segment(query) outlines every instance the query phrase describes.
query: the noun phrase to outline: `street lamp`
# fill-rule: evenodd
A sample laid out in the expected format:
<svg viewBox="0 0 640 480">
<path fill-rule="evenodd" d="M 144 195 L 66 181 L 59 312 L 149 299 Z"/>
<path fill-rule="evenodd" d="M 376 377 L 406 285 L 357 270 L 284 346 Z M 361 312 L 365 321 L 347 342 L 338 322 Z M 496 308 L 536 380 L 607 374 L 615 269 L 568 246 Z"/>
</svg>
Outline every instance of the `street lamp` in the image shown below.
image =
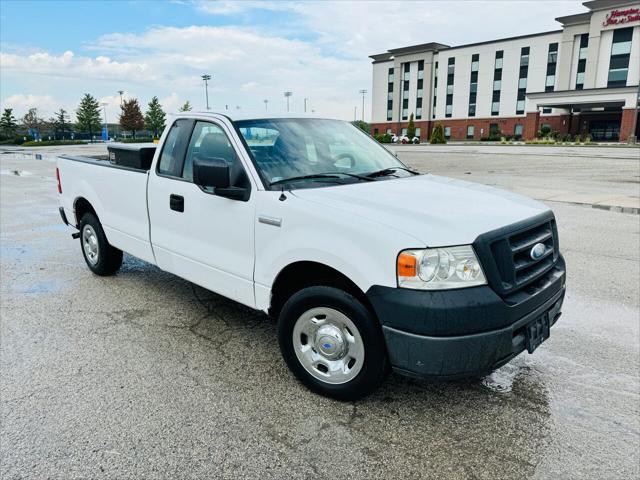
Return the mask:
<svg viewBox="0 0 640 480">
<path fill-rule="evenodd" d="M 103 140 L 108 140 L 108 128 L 106 112 L 106 107 L 108 103 L 103 102 L 99 104 L 103 107 L 104 119 L 104 125 Z"/>
<path fill-rule="evenodd" d="M 365 96 L 367 92 L 367 90 L 366 89 L 363 89 L 359 90 L 359 93 L 362 94 L 362 113 L 361 111 L 362 118 L 363 123 L 364 121 L 364 112 Z"/>
<path fill-rule="evenodd" d="M 204 74 L 200 77 L 203 79 L 205 87 L 206 103 L 206 109 L 208 110 L 210 109 L 209 105 L 208 88 L 208 81 L 212 79 L 211 75 L 207 74 Z"/>
<path fill-rule="evenodd" d="M 287 107 L 287 112 L 289 112 L 289 99 L 293 94 L 293 92 L 289 91 L 285 91 L 284 94 L 285 99 L 286 97 Z"/>
<path fill-rule="evenodd" d="M 123 100 L 123 95 L 124 91 L 123 90 L 119 90 L 118 92 L 120 97 L 120 105 L 122 108 Z"/>
<path fill-rule="evenodd" d="M 357 106 L 354 106 L 354 122 L 357 121 Z"/>
<path fill-rule="evenodd" d="M 304 98 L 304 113 L 308 112 L 307 111 L 307 104 L 308 98 Z"/>
<path fill-rule="evenodd" d="M 268 109 L 268 104 L 269 100 L 268 99 L 264 99 L 263 101 L 265 105 L 265 111 L 269 110 Z"/>
</svg>

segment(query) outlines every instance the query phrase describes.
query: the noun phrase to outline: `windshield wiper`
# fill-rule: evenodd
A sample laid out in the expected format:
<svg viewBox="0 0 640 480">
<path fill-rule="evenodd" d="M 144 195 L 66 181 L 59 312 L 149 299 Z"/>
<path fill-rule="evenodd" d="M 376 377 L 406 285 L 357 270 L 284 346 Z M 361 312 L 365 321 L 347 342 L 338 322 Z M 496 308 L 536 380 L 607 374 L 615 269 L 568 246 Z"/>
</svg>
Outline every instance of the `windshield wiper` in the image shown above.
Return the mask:
<svg viewBox="0 0 640 480">
<path fill-rule="evenodd" d="M 375 171 L 365 175 L 366 177 L 371 179 L 373 178 L 392 175 L 398 170 L 403 170 L 408 172 L 414 175 L 419 175 L 420 173 L 416 171 L 409 169 L 405 167 L 391 167 Z"/>
<path fill-rule="evenodd" d="M 310 179 L 324 179 L 337 178 L 341 175 L 352 177 L 367 181 L 371 181 L 374 180 L 367 175 L 367 176 L 344 172 L 329 172 L 325 173 L 322 173 L 305 175 L 292 177 L 278 180 L 270 183 L 270 186 L 286 183 L 293 181 L 303 180 Z"/>
</svg>

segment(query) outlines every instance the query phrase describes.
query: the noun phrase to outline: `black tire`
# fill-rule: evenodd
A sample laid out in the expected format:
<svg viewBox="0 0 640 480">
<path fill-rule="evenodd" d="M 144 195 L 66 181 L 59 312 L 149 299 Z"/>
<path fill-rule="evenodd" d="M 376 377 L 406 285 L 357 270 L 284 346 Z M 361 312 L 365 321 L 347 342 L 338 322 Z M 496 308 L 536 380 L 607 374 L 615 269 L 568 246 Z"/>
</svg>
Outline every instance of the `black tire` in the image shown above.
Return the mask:
<svg viewBox="0 0 640 480">
<path fill-rule="evenodd" d="M 388 372 L 387 353 L 380 325 L 374 316 L 357 298 L 341 289 L 325 286 L 312 286 L 303 289 L 292 295 L 282 308 L 278 322 L 278 339 L 282 355 L 288 367 L 300 382 L 315 393 L 345 401 L 352 401 L 365 397 L 379 387 Z M 336 310 L 346 316 L 355 325 L 362 340 L 364 351 L 364 360 L 360 370 L 354 378 L 345 383 L 335 384 L 324 382 L 311 375 L 302 364 L 296 354 L 293 337 L 295 324 L 301 316 L 310 310 L 322 307 Z"/>
<path fill-rule="evenodd" d="M 85 213 L 81 218 L 79 227 L 80 231 L 80 245 L 83 256 L 87 265 L 92 272 L 101 276 L 109 276 L 115 274 L 119 269 L 122 263 L 123 257 L 123 252 L 109 244 L 106 237 L 103 229 L 97 217 L 91 213 Z M 97 258 L 90 259 L 84 247 L 84 236 L 85 230 L 95 232 L 95 237 L 97 241 Z"/>
</svg>

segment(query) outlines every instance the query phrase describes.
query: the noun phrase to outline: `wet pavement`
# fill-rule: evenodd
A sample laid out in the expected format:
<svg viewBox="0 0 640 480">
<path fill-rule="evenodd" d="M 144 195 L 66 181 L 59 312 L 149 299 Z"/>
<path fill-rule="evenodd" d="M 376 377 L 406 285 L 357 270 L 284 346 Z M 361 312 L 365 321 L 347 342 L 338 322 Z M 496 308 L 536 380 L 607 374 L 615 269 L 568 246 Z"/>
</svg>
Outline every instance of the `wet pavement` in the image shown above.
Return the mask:
<svg viewBox="0 0 640 480">
<path fill-rule="evenodd" d="M 357 403 L 340 403 L 309 393 L 292 378 L 279 355 L 274 321 L 127 255 L 120 274 L 111 278 L 96 277 L 86 268 L 77 243 L 58 218 L 53 163 L 49 157 L 0 154 L 0 272 L 1 276 L 0 329 L 0 478 L 311 478 L 545 478 L 623 479 L 640 476 L 640 336 L 639 323 L 640 225 L 639 216 L 553 202 L 569 272 L 564 313 L 548 341 L 532 355 L 525 354 L 484 379 L 449 383 L 420 382 L 392 375 L 377 393 Z M 451 175 L 469 178 L 452 167 Z"/>
</svg>

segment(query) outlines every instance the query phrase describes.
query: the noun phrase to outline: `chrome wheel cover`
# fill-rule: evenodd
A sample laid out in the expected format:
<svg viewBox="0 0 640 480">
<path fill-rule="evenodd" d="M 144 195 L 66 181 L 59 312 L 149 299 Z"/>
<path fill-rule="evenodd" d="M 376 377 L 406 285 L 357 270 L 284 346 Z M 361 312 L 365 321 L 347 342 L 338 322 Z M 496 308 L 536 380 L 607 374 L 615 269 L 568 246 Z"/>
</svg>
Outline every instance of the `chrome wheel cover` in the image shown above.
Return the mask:
<svg viewBox="0 0 640 480">
<path fill-rule="evenodd" d="M 294 349 L 298 360 L 308 373 L 320 381 L 331 384 L 344 384 L 354 379 L 362 369 L 365 356 L 364 345 L 360 334 L 354 323 L 344 314 L 334 309 L 326 307 L 319 307 L 307 311 L 300 316 L 294 326 L 292 337 Z"/>
<path fill-rule="evenodd" d="M 97 237 L 96 233 L 94 229 L 91 225 L 84 225 L 82 232 L 82 245 L 85 257 L 90 264 L 94 266 L 99 262 L 99 246 Z"/>
</svg>

